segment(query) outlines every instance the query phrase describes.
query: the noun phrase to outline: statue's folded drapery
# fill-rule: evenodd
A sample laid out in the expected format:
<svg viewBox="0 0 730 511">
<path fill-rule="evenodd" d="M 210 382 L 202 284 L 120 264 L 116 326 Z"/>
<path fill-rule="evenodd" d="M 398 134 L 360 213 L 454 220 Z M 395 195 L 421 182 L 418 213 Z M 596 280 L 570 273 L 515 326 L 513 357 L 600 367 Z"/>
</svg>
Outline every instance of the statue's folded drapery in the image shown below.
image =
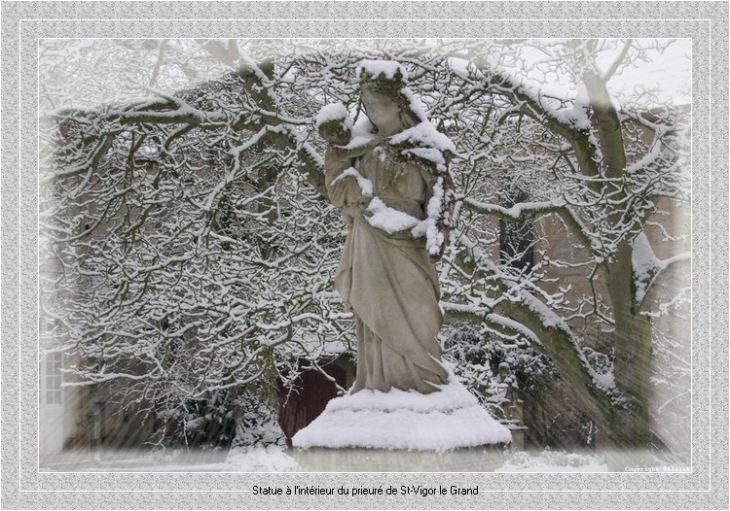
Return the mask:
<svg viewBox="0 0 730 511">
<path fill-rule="evenodd" d="M 358 359 L 356 381 L 351 392 L 356 392 L 365 388 L 387 392 L 392 388 L 428 393 L 437 389 L 433 384 L 447 384 L 448 374 L 439 361 L 442 351 L 436 337 L 443 320 L 439 304 L 439 286 L 434 264 L 430 261 L 423 238 L 414 239 L 409 229 L 389 234 L 368 222 L 370 213 L 361 205 L 342 211 L 352 219 L 335 284 L 357 319 Z M 426 216 L 424 210 L 431 188 L 427 174 L 414 164 L 398 162 L 398 171 L 393 173 L 392 156 L 383 156 L 388 152 L 375 148 L 362 157 L 359 173 L 373 183 L 374 195 L 392 210 L 400 211 L 418 220 Z M 340 193 L 345 193 L 346 185 L 330 187 L 332 203 L 341 203 Z"/>
</svg>

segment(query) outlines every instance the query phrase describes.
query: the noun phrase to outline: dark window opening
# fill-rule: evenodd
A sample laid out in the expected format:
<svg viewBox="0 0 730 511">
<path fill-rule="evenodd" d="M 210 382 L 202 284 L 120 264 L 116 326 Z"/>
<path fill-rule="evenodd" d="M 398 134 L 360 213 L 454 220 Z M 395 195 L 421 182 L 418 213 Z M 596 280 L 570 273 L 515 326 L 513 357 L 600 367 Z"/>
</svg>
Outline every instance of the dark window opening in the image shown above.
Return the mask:
<svg viewBox="0 0 730 511">
<path fill-rule="evenodd" d="M 536 240 L 532 217 L 528 215 L 523 215 L 516 221 L 508 221 L 500 219 L 499 224 L 500 234 L 499 238 L 500 246 L 500 263 L 521 271 L 528 271 L 534 266 L 534 247 Z M 528 196 L 525 192 L 519 189 L 507 191 L 501 205 L 506 208 L 510 208 L 519 203 L 527 202 Z"/>
</svg>

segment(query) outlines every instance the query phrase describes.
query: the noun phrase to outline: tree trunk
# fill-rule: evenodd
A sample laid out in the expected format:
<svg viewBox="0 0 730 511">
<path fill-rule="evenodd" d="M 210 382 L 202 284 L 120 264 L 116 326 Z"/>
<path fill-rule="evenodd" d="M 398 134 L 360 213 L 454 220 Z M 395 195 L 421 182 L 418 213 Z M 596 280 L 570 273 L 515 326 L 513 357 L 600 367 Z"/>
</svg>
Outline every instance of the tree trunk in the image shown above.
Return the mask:
<svg viewBox="0 0 730 511">
<path fill-rule="evenodd" d="M 607 279 L 609 293 L 613 307 L 615 327 L 614 372 L 616 387 L 620 394 L 617 398 L 611 412 L 605 433 L 611 444 L 617 447 L 638 447 L 645 448 L 649 445 L 650 437 L 649 407 L 651 347 L 651 322 L 649 318 L 638 313 L 634 303 L 634 292 L 631 285 L 633 277 L 632 260 L 632 246 L 628 243 L 624 243 L 619 250 L 613 263 L 609 264 Z"/>
<path fill-rule="evenodd" d="M 609 420 L 607 434 L 612 444 L 621 447 L 635 447 L 648 448 L 651 439 L 649 409 L 651 345 L 651 321 L 646 317 L 635 315 L 618 321 L 616 330 L 617 338 L 614 362 L 614 372 L 617 388 L 621 393 L 620 401 L 614 409 Z"/>
<path fill-rule="evenodd" d="M 509 316 L 527 326 L 539 337 L 541 344 L 532 346 L 537 351 L 543 353 L 553 362 L 561 378 L 569 387 L 578 404 L 579 408 L 598 424 L 605 424 L 609 421 L 611 406 L 610 397 L 596 386 L 585 362 L 578 350 L 571 333 L 561 328 L 545 327 L 538 313 L 521 304 L 505 304 Z"/>
</svg>

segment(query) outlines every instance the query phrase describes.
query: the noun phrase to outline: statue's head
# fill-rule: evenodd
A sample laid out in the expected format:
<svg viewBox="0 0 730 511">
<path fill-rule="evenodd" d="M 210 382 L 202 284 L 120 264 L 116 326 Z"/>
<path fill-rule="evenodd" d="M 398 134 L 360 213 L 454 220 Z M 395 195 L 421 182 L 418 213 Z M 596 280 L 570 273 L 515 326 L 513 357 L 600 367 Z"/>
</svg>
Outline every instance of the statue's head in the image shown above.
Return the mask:
<svg viewBox="0 0 730 511">
<path fill-rule="evenodd" d="M 361 100 L 367 116 L 379 132 L 383 131 L 392 134 L 414 126 L 424 120 L 414 109 L 411 103 L 412 99 L 407 86 L 407 72 L 395 61 L 375 61 L 363 60 L 360 65 L 359 69 Z"/>
</svg>

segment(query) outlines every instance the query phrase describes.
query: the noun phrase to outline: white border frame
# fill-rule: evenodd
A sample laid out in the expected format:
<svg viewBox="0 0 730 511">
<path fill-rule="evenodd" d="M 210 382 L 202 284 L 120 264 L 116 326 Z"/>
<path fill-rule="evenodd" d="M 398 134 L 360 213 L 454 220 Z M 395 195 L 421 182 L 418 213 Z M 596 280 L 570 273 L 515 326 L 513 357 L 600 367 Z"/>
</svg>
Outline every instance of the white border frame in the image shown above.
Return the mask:
<svg viewBox="0 0 730 511">
<path fill-rule="evenodd" d="M 3 303 L 2 322 L 2 484 L 6 507 L 17 508 L 231 508 L 330 507 L 347 508 L 542 508 L 565 507 L 596 508 L 718 508 L 727 506 L 727 378 L 727 293 L 727 188 L 716 184 L 727 184 L 727 105 L 713 105 L 711 98 L 727 98 L 727 65 L 728 9 L 726 3 L 607 3 L 584 5 L 577 3 L 538 4 L 534 3 L 324 3 L 134 3 L 139 20 L 117 18 L 115 3 L 2 4 L 3 123 L 2 194 Z M 693 344 L 697 361 L 707 356 L 708 366 L 693 369 L 693 472 L 689 474 L 344 474 L 129 474 L 87 474 L 39 473 L 34 429 L 37 422 L 37 294 L 37 205 L 36 107 L 36 45 L 29 42 L 42 37 L 97 37 L 100 30 L 113 37 L 171 37 L 202 30 L 209 36 L 259 33 L 269 37 L 345 37 L 366 34 L 370 37 L 445 37 L 476 33 L 483 38 L 512 33 L 523 35 L 538 32 L 540 36 L 603 37 L 645 36 L 693 37 L 693 166 L 693 260 L 693 290 L 708 289 L 708 295 L 693 296 Z M 411 484 L 464 486 L 470 483 L 480 485 L 480 497 L 381 497 L 369 499 L 253 496 L 250 492 L 253 486 L 317 485 L 321 486 Z M 487 13 L 499 13 L 499 18 L 485 19 Z M 711 215 L 715 206 L 725 215 Z"/>
</svg>

